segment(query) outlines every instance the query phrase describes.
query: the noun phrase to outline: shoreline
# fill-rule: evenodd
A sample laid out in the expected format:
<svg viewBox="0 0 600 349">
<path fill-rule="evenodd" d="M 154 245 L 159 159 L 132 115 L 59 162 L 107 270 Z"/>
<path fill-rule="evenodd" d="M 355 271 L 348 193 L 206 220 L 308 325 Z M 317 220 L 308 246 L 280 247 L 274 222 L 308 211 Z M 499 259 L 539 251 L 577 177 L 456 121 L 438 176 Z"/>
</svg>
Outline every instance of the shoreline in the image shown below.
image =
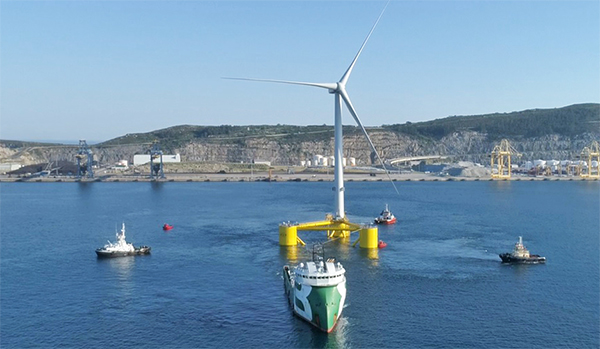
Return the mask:
<svg viewBox="0 0 600 349">
<path fill-rule="evenodd" d="M 302 173 L 294 174 L 282 173 L 274 174 L 269 177 L 267 173 L 181 173 L 169 173 L 162 179 L 150 179 L 148 175 L 133 175 L 113 174 L 98 176 L 94 178 L 86 178 L 78 179 L 73 176 L 16 177 L 0 176 L 0 183 L 20 182 L 51 183 L 63 182 L 70 183 L 79 182 L 83 183 L 94 182 L 333 182 L 334 174 L 314 174 Z M 424 182 L 480 181 L 599 181 L 599 178 L 584 178 L 576 176 L 533 176 L 514 175 L 509 179 L 502 179 L 486 177 L 442 176 L 431 174 L 418 173 L 402 174 L 390 174 L 390 178 L 384 174 L 378 174 L 374 176 L 367 174 L 345 173 L 344 182 L 385 182 L 390 181 L 407 182 L 411 181 Z"/>
</svg>

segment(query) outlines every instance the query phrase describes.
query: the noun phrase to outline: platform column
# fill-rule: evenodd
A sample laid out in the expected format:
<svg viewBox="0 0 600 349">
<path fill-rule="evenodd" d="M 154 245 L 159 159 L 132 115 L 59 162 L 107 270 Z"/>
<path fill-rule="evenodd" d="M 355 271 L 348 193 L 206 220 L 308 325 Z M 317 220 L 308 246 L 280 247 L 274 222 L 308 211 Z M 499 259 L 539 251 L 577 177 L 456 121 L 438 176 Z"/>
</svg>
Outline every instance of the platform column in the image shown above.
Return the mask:
<svg viewBox="0 0 600 349">
<path fill-rule="evenodd" d="M 297 226 L 289 226 L 284 224 L 279 226 L 279 242 L 280 246 L 296 246 L 298 242 L 297 235 Z"/>
<path fill-rule="evenodd" d="M 378 227 L 363 227 L 359 232 L 359 246 L 362 248 L 378 248 Z"/>
</svg>

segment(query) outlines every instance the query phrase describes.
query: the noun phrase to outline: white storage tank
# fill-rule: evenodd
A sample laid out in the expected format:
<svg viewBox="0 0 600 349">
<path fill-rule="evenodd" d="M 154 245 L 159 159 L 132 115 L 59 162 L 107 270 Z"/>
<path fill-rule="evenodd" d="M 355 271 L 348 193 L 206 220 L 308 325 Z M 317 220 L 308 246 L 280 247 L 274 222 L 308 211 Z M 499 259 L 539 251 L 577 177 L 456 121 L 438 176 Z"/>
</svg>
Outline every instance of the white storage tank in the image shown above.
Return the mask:
<svg viewBox="0 0 600 349">
<path fill-rule="evenodd" d="M 352 157 L 349 157 L 348 159 L 350 166 L 356 166 L 356 158 Z"/>
<path fill-rule="evenodd" d="M 316 166 L 322 166 L 322 160 L 323 156 L 318 154 L 313 156 L 313 165 Z"/>
</svg>

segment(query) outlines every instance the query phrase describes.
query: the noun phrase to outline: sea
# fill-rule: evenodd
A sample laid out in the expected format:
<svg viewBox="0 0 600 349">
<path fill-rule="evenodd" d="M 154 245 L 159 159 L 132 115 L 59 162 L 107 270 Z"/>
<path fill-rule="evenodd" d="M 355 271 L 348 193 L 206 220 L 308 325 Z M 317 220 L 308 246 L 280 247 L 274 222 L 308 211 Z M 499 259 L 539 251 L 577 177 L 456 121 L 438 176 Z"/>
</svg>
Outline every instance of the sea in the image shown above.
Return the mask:
<svg viewBox="0 0 600 349">
<path fill-rule="evenodd" d="M 388 205 L 399 221 L 396 225 L 379 227 L 379 238 L 387 243 L 387 248 L 371 250 L 351 246 L 359 236 L 352 234 L 349 239 L 328 241 L 324 232 L 298 232 L 308 246 L 279 247 L 277 226 L 283 222 L 307 222 L 321 220 L 333 210 L 332 182 L 324 182 L 8 183 L 0 183 L 0 348 L 598 348 L 600 344 L 600 181 L 458 181 L 452 182 L 397 182 L 398 194 L 389 182 L 346 182 L 346 213 L 351 222 L 368 224 Z M 284 293 L 282 267 L 310 259 L 313 245 L 323 243 L 326 257 L 334 256 L 346 267 L 347 300 L 335 331 L 327 335 L 292 314 Z M 115 231 L 125 222 L 128 242 L 152 247 L 151 255 L 98 260 L 94 250 L 115 239 Z M 529 251 L 547 257 L 546 265 L 504 265 L 497 254 L 511 251 L 520 235 Z M 161 230 L 164 222 L 175 226 L 170 232 Z"/>
</svg>

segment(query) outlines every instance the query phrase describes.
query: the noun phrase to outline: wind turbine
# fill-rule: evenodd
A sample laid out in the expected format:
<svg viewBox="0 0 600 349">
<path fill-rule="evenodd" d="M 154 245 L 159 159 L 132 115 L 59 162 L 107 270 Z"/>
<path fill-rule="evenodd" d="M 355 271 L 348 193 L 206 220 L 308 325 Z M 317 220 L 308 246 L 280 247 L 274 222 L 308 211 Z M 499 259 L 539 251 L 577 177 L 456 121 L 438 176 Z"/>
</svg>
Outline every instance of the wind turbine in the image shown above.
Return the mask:
<svg viewBox="0 0 600 349">
<path fill-rule="evenodd" d="M 335 118 L 334 127 L 334 179 L 335 187 L 332 189 L 336 192 L 335 199 L 335 220 L 340 221 L 345 219 L 343 166 L 342 162 L 343 156 L 342 109 L 342 101 L 344 101 L 348 110 L 362 131 L 372 150 L 376 155 L 384 169 L 387 175 L 388 174 L 384 164 L 360 119 L 350 99 L 346 90 L 346 84 L 358 59 L 389 3 L 388 1 L 368 34 L 350 65 L 342 76 L 338 82 L 328 83 L 319 83 L 265 79 L 239 78 L 225 78 L 227 79 L 253 81 L 280 83 L 287 84 L 302 85 L 327 89 L 329 93 L 334 95 Z M 391 180 L 390 181 L 398 194 L 398 190 Z"/>
</svg>

